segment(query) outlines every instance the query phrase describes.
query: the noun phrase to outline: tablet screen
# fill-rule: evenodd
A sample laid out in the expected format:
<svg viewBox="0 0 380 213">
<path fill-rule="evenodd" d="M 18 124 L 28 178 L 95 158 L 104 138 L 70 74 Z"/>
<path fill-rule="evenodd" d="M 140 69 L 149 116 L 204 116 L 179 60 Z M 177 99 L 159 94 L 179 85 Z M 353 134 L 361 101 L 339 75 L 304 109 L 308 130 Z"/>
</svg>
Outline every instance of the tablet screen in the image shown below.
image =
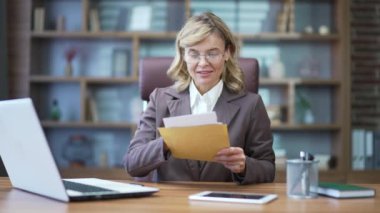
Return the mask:
<svg viewBox="0 0 380 213">
<path fill-rule="evenodd" d="M 265 197 L 262 195 L 255 195 L 241 194 L 225 193 L 219 193 L 213 192 L 211 193 L 203 195 L 206 197 L 215 197 L 226 198 L 230 198 L 247 199 L 261 199 Z"/>
<path fill-rule="evenodd" d="M 277 198 L 277 195 L 273 194 L 263 194 L 242 192 L 238 192 L 216 191 L 204 191 L 199 193 L 190 195 L 189 198 L 191 200 L 215 201 L 224 202 L 246 203 L 261 204 L 267 203 Z"/>
</svg>

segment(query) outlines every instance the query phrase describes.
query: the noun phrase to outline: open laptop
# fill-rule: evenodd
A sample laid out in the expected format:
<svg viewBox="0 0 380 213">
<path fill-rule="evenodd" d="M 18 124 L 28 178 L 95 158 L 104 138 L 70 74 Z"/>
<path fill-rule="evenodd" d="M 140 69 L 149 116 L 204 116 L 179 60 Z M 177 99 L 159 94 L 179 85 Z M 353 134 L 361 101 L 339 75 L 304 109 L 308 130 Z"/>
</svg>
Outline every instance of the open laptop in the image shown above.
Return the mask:
<svg viewBox="0 0 380 213">
<path fill-rule="evenodd" d="M 0 155 L 3 161 L 13 187 L 44 196 L 66 202 L 82 200 L 103 199 L 146 196 L 159 191 L 159 189 L 131 183 L 122 183 L 94 178 L 72 179 L 68 179 L 62 180 L 37 116 L 32 102 L 30 98 L 0 101 Z"/>
</svg>

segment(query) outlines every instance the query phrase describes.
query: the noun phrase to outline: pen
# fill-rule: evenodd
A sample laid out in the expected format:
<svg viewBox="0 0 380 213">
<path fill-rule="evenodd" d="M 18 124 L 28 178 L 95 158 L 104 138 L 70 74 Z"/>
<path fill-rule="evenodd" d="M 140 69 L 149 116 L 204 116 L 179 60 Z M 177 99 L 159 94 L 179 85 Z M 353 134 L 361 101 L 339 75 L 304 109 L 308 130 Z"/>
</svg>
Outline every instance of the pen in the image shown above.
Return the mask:
<svg viewBox="0 0 380 213">
<path fill-rule="evenodd" d="M 309 178 L 310 168 L 308 165 L 304 164 L 303 163 L 302 175 L 301 184 L 301 188 L 304 196 L 305 195 L 309 195 L 309 190 L 310 182 Z M 314 158 L 311 154 L 307 152 L 301 151 L 300 154 L 301 159 L 304 161 L 310 161 L 314 160 Z"/>
</svg>

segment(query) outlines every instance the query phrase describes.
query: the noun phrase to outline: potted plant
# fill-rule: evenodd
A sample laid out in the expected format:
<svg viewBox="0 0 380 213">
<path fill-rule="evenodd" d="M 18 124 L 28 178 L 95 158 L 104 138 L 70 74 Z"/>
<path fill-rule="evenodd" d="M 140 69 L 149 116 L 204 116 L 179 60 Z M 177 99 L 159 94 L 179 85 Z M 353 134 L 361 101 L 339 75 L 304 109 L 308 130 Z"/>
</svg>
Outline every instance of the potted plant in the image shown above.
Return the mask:
<svg viewBox="0 0 380 213">
<path fill-rule="evenodd" d="M 300 112 L 299 116 L 300 114 L 299 120 L 303 123 L 309 124 L 314 123 L 314 117 L 313 113 L 311 109 L 311 105 L 308 99 L 302 94 L 298 93 L 297 96 L 297 108 L 298 108 Z"/>
</svg>

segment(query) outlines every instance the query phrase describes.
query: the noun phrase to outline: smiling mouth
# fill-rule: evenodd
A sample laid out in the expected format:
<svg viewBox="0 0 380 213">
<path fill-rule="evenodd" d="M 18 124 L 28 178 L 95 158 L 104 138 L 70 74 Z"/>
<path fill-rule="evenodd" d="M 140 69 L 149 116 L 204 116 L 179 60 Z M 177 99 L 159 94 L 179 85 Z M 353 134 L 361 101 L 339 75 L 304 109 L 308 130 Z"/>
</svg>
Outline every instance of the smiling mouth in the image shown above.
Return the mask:
<svg viewBox="0 0 380 213">
<path fill-rule="evenodd" d="M 202 74 L 208 74 L 213 72 L 210 70 L 206 70 L 204 71 L 198 71 L 195 73 Z"/>
</svg>

